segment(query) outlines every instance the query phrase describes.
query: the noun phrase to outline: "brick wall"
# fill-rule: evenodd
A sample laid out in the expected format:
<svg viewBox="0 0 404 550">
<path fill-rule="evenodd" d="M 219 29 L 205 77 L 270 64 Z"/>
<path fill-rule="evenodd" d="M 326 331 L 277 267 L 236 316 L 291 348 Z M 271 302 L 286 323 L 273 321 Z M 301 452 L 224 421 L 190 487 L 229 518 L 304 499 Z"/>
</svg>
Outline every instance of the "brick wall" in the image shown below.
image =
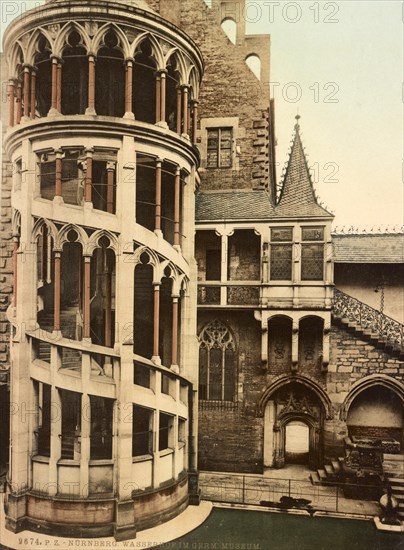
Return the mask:
<svg viewBox="0 0 404 550">
<path fill-rule="evenodd" d="M 248 472 L 262 472 L 263 419 L 256 414 L 258 401 L 262 386 L 262 379 L 260 367 L 260 328 L 251 311 L 247 312 L 239 311 L 214 313 L 200 312 L 198 323 L 198 333 L 210 320 L 219 319 L 229 327 L 233 334 L 237 346 L 236 351 L 238 358 L 238 398 L 236 403 L 221 404 L 214 402 L 205 402 L 199 406 L 199 456 L 198 461 L 200 469 Z"/>
</svg>

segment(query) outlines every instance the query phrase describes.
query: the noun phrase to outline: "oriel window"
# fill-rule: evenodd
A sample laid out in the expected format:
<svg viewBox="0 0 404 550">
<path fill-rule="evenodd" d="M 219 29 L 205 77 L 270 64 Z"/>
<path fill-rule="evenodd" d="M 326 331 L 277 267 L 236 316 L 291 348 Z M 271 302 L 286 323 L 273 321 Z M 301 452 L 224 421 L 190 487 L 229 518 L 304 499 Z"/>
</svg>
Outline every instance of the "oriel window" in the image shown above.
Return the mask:
<svg viewBox="0 0 404 550">
<path fill-rule="evenodd" d="M 280 228 L 272 228 L 271 231 L 270 266 L 270 280 L 292 280 L 292 273 L 293 227 L 282 227 Z"/>
</svg>

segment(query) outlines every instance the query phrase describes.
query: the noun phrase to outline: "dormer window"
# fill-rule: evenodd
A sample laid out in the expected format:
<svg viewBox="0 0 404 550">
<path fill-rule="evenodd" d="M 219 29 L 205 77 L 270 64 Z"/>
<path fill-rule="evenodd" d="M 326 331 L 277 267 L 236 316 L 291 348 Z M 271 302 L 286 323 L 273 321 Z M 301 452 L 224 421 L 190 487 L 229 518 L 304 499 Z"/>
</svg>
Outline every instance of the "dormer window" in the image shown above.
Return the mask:
<svg viewBox="0 0 404 550">
<path fill-rule="evenodd" d="M 207 147 L 207 168 L 227 168 L 232 166 L 232 128 L 211 128 L 207 130 L 208 134 Z"/>
</svg>

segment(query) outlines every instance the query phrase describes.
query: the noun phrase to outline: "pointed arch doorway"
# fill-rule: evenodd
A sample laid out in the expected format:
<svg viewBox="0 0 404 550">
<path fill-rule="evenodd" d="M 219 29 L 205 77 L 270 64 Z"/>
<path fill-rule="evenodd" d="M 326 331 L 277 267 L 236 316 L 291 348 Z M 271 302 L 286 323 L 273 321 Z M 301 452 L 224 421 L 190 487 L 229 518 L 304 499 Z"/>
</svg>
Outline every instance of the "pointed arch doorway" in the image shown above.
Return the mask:
<svg viewBox="0 0 404 550">
<path fill-rule="evenodd" d="M 311 381 L 309 385 L 303 377 L 288 377 L 271 386 L 264 393 L 261 403 L 264 416 L 264 467 L 281 468 L 288 464 L 302 464 L 313 471 L 323 465 L 323 428 L 329 405 L 326 397 L 320 388 L 316 388 Z"/>
</svg>

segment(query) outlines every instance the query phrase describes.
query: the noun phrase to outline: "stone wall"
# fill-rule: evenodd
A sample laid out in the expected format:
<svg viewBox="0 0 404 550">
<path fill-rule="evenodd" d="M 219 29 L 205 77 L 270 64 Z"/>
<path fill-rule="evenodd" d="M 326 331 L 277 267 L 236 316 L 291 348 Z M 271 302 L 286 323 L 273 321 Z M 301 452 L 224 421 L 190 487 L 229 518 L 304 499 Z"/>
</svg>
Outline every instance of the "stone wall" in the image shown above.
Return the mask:
<svg viewBox="0 0 404 550">
<path fill-rule="evenodd" d="M 218 0 L 214 0 L 210 9 L 203 0 L 171 1 L 169 12 L 161 1 L 147 0 L 152 9 L 160 9 L 161 14 L 179 26 L 195 40 L 201 50 L 205 64 L 205 73 L 199 97 L 198 113 L 200 118 L 239 117 L 238 137 L 235 144 L 239 149 L 237 156 L 237 166 L 227 169 L 210 169 L 201 171 L 201 189 L 252 188 L 270 185 L 269 139 L 270 129 L 269 68 L 269 36 L 261 36 L 245 37 L 243 32 L 245 23 L 243 16 L 236 13 L 239 32 L 236 45 L 231 42 L 221 28 L 220 23 L 225 12 Z M 245 62 L 246 57 L 253 53 L 259 53 L 261 60 L 261 80 L 257 79 Z M 237 3 L 237 9 L 242 11 L 244 0 Z M 181 10 L 180 19 L 178 3 Z M 201 135 L 198 140 L 201 144 Z"/>
<path fill-rule="evenodd" d="M 6 313 L 7 309 L 11 303 L 13 278 L 12 276 L 13 264 L 12 252 L 13 248 L 11 222 L 11 196 L 12 174 L 12 167 L 5 154 L 4 150 L 2 150 L 2 182 L 0 190 L 0 207 L 1 211 L 0 224 L 0 384 L 7 382 L 10 364 L 9 345 L 9 324 L 7 320 Z M 8 104 L 3 103 L 2 116 L 3 138 L 8 126 Z M 7 82 L 7 71 L 4 55 L 0 60 L 3 83 Z M 5 97 L 3 93 L 3 102 Z"/>
</svg>

